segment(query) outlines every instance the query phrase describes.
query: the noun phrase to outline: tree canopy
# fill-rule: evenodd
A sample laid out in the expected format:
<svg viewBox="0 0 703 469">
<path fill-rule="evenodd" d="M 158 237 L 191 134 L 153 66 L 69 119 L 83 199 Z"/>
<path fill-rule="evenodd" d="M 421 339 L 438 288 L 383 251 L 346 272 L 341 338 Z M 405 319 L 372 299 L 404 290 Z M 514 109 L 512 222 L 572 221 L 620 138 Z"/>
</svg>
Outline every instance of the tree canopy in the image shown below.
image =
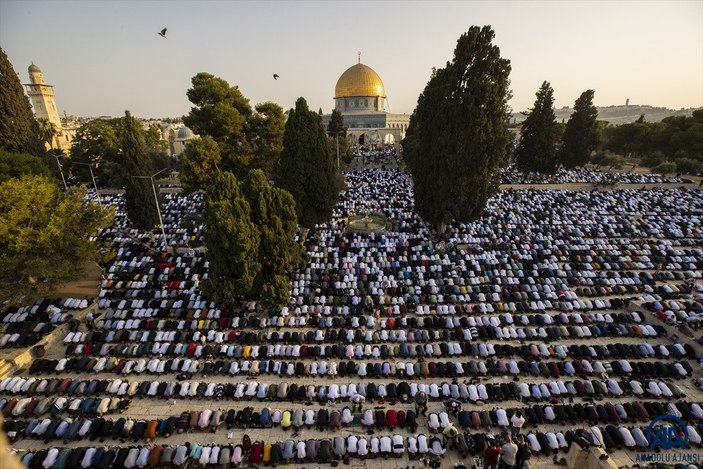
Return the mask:
<svg viewBox="0 0 703 469">
<path fill-rule="evenodd" d="M 274 103 L 268 102 L 257 104 L 253 110 L 248 100 L 242 94 L 237 86 L 230 86 L 224 79 L 202 72 L 192 78 L 192 88 L 187 91 L 188 99 L 194 104 L 189 114 L 183 117 L 183 123 L 202 137 L 209 136 L 220 146 L 221 170 L 233 172 L 237 177 L 243 178 L 252 169 L 258 168 L 263 170 L 270 179 L 274 175 L 282 148 L 282 138 L 285 118 L 282 108 Z M 194 163 L 186 166 L 186 171 L 193 169 L 195 162 L 207 160 L 191 152 L 184 157 L 196 157 Z"/>
<path fill-rule="evenodd" d="M 49 169 L 43 160 L 39 157 L 25 153 L 13 153 L 0 149 L 0 183 L 4 182 L 11 178 L 19 178 L 25 175 L 36 175 L 50 177 Z"/>
<path fill-rule="evenodd" d="M 414 180 L 416 207 L 418 214 L 428 222 L 440 227 L 441 232 L 451 220 L 470 221 L 480 216 L 488 199 L 498 188 L 499 168 L 506 156 L 509 139 L 507 128 L 510 62 L 500 56 L 499 48 L 492 44 L 495 34 L 489 26 L 479 27 L 473 26 L 458 39 L 453 58 L 444 68 L 434 70 L 413 112 L 403 145 L 403 156 Z"/>
<path fill-rule="evenodd" d="M 221 148 L 213 138 L 209 136 L 205 136 L 199 139 L 194 139 L 186 146 L 180 166 L 179 177 L 181 185 L 184 191 L 191 192 L 208 187 L 218 175 L 222 159 L 221 152 Z"/>
<path fill-rule="evenodd" d="M 250 215 L 252 221 L 259 231 L 259 242 L 258 259 L 260 267 L 253 284 L 252 292 L 257 293 L 264 304 L 281 306 L 287 303 L 290 289 L 290 279 L 288 275 L 291 266 L 300 266 L 305 255 L 302 245 L 294 241 L 297 230 L 297 216 L 295 210 L 295 202 L 291 194 L 280 188 L 272 187 L 261 170 L 256 169 L 251 171 L 244 183 L 242 189 L 250 205 L 251 210 Z"/>
<path fill-rule="evenodd" d="M 347 128 L 344 123 L 344 119 L 342 113 L 336 109 L 333 109 L 327 129 L 329 135 L 332 140 L 330 143 L 333 145 L 333 152 L 336 157 L 337 148 L 338 146 L 339 156 L 342 161 L 347 164 L 351 163 L 351 159 L 353 155 L 352 147 L 347 137 Z"/>
<path fill-rule="evenodd" d="M 70 151 L 71 161 L 86 164 L 91 164 L 98 184 L 102 186 L 119 187 L 125 186 L 128 176 L 126 172 L 122 144 L 124 129 L 124 117 L 114 119 L 93 119 L 83 124 L 78 128 Z M 167 142 L 161 138 L 161 133 L 157 126 L 153 125 L 145 130 L 140 123 L 134 130 L 141 133 L 145 146 L 146 155 L 151 161 L 152 166 L 157 170 L 168 167 L 169 159 L 167 152 Z M 81 181 L 90 182 L 90 174 L 88 168 L 82 165 L 71 165 L 71 172 Z"/>
<path fill-rule="evenodd" d="M 209 276 L 204 289 L 214 299 L 226 303 L 242 298 L 256 299 L 269 306 L 281 306 L 287 303 L 290 289 L 289 271 L 303 262 L 305 254 L 302 246 L 295 241 L 297 222 L 294 199 L 287 191 L 271 186 L 262 170 L 256 169 L 251 171 L 241 185 L 232 173 L 216 171 L 207 187 L 205 198 L 206 206 L 205 212 L 207 257 L 210 264 Z"/>
<path fill-rule="evenodd" d="M 158 215 L 155 205 L 152 183 L 148 178 L 136 178 L 132 176 L 151 176 L 155 172 L 151 161 L 148 157 L 143 134 L 140 123 L 126 111 L 123 123 L 123 129 L 121 141 L 125 171 L 128 176 L 125 181 L 125 202 L 128 216 L 134 226 L 142 230 L 150 230 L 158 224 Z"/>
<path fill-rule="evenodd" d="M 562 145 L 559 152 L 559 161 L 565 168 L 572 168 L 578 166 L 582 166 L 589 162 L 591 152 L 598 147 L 599 139 L 599 125 L 597 120 L 598 114 L 597 109 L 593 103 L 594 94 L 594 90 L 588 90 L 583 92 L 575 102 L 574 111 L 567 122 L 563 136 Z"/>
<path fill-rule="evenodd" d="M 303 227 L 308 228 L 325 221 L 329 218 L 336 203 L 339 193 L 339 185 L 336 172 L 336 166 L 321 118 L 316 112 L 309 110 L 306 100 L 301 97 L 296 102 L 295 109 L 290 109 L 283 138 L 283 151 L 281 157 L 280 168 L 277 175 L 276 185 L 290 192 L 294 199 L 298 221 Z"/>
<path fill-rule="evenodd" d="M 515 152 L 515 163 L 524 172 L 537 172 L 545 174 L 552 174 L 556 172 L 557 158 L 557 146 L 560 133 L 553 107 L 553 90 L 549 82 L 544 81 L 537 93 L 534 106 L 522 125 L 521 137 Z"/>
<path fill-rule="evenodd" d="M 698 169 L 703 161 L 703 108 L 693 112 L 692 116 L 674 116 L 668 117 L 657 123 L 649 122 L 642 118 L 635 122 L 606 128 L 604 147 L 613 152 L 641 157 L 644 164 L 653 168 L 667 161 L 677 162 L 684 159 L 678 170 L 682 172 L 695 172 L 694 165 L 691 160 L 699 162 Z"/>
<path fill-rule="evenodd" d="M 219 302 L 229 303 L 250 293 L 261 268 L 258 256 L 260 237 L 258 229 L 251 219 L 251 209 L 249 203 L 243 195 L 236 177 L 229 171 L 217 173 L 206 192 L 205 220 L 207 227 L 205 238 L 209 268 L 208 277 L 204 285 L 204 293 Z"/>
<path fill-rule="evenodd" d="M 40 136 L 39 126 L 32 111 L 31 106 L 18 77 L 4 50 L 0 47 L 0 148 L 10 152 L 26 153 L 38 156 L 44 156 L 45 148 Z"/>
<path fill-rule="evenodd" d="M 96 246 L 90 239 L 98 229 L 110 225 L 112 217 L 112 209 L 99 207 L 95 204 L 86 201 L 86 190 L 81 187 L 74 187 L 65 192 L 61 191 L 55 182 L 41 175 L 26 174 L 20 178 L 13 178 L 0 183 L 0 300 L 16 301 L 25 296 L 33 297 L 47 293 L 58 284 L 75 279 L 81 272 L 85 261 L 95 254 Z"/>
</svg>

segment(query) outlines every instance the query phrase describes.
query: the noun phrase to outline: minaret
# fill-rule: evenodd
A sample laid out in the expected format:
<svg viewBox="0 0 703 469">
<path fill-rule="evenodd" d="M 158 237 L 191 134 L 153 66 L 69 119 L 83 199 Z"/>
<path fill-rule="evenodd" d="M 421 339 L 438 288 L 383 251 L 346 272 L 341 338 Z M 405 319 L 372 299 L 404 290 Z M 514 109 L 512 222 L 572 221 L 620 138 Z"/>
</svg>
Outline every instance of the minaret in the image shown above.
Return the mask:
<svg viewBox="0 0 703 469">
<path fill-rule="evenodd" d="M 46 119 L 55 126 L 58 134 L 62 131 L 60 117 L 56 106 L 53 86 L 45 83 L 42 71 L 37 66 L 32 63 L 28 69 L 30 79 L 30 83 L 25 85 L 27 88 L 27 92 L 34 110 L 35 115 L 37 119 L 42 118 Z"/>
</svg>

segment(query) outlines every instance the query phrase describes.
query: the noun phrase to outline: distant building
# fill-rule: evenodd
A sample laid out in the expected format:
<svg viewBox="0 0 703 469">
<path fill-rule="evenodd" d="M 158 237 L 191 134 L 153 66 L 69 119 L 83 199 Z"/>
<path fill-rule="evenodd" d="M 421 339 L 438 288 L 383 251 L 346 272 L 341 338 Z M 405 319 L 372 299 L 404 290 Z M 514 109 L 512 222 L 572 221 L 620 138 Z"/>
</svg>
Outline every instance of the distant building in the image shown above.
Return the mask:
<svg viewBox="0 0 703 469">
<path fill-rule="evenodd" d="M 181 156 L 184 151 L 186 146 L 189 141 L 197 137 L 189 128 L 184 126 L 179 128 L 174 133 L 172 129 L 173 139 L 169 138 L 169 145 L 171 152 L 171 157 L 177 157 Z"/>
<path fill-rule="evenodd" d="M 71 126 L 65 130 L 56 105 L 53 85 L 45 84 L 43 73 L 37 66 L 32 63 L 28 69 L 30 83 L 25 84 L 26 90 L 33 108 L 36 119 L 45 119 L 55 128 L 56 132 L 55 137 L 48 147 L 65 151 L 70 149 L 75 131 Z"/>
<path fill-rule="evenodd" d="M 359 62 L 348 69 L 341 75 L 336 84 L 334 97 L 335 107 L 343 116 L 348 138 L 354 143 L 366 144 L 371 143 L 395 143 L 403 139 L 409 123 L 409 114 L 393 114 L 387 111 L 387 104 L 384 84 L 378 74 L 371 68 L 361 63 L 359 58 Z M 326 126 L 331 118 L 331 114 L 323 115 L 323 120 Z"/>
</svg>

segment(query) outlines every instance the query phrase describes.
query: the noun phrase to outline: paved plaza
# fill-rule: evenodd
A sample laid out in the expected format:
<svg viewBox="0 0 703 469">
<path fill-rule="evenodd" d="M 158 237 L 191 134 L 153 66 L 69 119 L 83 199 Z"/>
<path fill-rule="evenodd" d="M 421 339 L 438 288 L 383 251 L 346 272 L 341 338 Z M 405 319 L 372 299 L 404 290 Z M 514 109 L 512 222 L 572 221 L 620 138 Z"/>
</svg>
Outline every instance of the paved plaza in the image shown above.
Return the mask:
<svg viewBox="0 0 703 469">
<path fill-rule="evenodd" d="M 182 467 L 259 467 L 271 456 L 272 445 L 303 442 L 304 459 L 279 460 L 278 466 L 303 468 L 337 466 L 385 468 L 455 467 L 481 464 L 482 443 L 493 438 L 503 441 L 512 429 L 505 419 L 519 410 L 527 421 L 520 430 L 532 452 L 528 467 L 555 468 L 577 439 L 605 449 L 615 467 L 633 467 L 648 450 L 633 429 L 645 429 L 657 412 L 678 415 L 689 425 L 688 454 L 702 455 L 703 413 L 697 380 L 702 380 L 699 317 L 703 312 L 703 194 L 695 181 L 640 179 L 597 187 L 591 171 L 562 183 L 520 185 L 514 179 L 490 200 L 484 216 L 474 223 L 454 224 L 439 238 L 413 214 L 413 185 L 392 158 L 376 163 L 355 163 L 331 221 L 310 231 L 305 244 L 311 262 L 293 276 L 290 305 L 270 311 L 247 301 L 234 306 L 218 306 L 201 297 L 199 285 L 207 276 L 202 223 L 181 223 L 202 210 L 202 197 L 168 193 L 164 212 L 168 242 L 176 254 L 159 251 L 160 239 L 127 228 L 121 194 L 103 195 L 103 202 L 117 207 L 116 223 L 98 236 L 118 254 L 101 277 L 97 296 L 88 303 L 41 304 L 4 314 L 0 354 L 8 361 L 32 345 L 44 345 L 43 353 L 11 370 L 0 384 L 0 403 L 14 452 L 33 468 L 67 448 L 82 448 L 64 461 L 104 468 L 108 453 L 125 467 L 172 467 L 179 445 L 190 455 Z M 345 229 L 348 218 L 375 211 L 387 217 L 386 228 L 376 232 L 355 232 Z M 416 430 L 389 420 L 415 412 L 414 397 L 423 392 L 428 395 L 427 412 L 416 416 Z M 317 419 L 349 414 L 355 394 L 363 396 L 363 411 L 351 412 L 351 423 L 318 427 Z M 64 433 L 75 420 L 92 421 L 84 437 Z M 349 450 L 350 436 L 365 440 L 369 449 L 364 458 Z M 460 443 L 448 443 L 441 434 L 448 424 L 458 429 Z M 178 423 L 184 413 L 191 413 L 184 433 L 163 430 Z M 384 452 L 382 437 L 396 435 L 401 443 Z M 324 463 L 321 440 L 329 440 L 334 456 Z M 447 412 L 446 400 L 460 401 L 462 412 Z M 423 452 L 415 448 L 419 435 L 426 435 L 429 447 Z M 138 435 L 115 427 L 119 427 L 144 424 Z M 31 324 L 38 332 L 22 336 L 20 324 Z M 339 440 L 346 456 L 336 453 Z"/>
</svg>

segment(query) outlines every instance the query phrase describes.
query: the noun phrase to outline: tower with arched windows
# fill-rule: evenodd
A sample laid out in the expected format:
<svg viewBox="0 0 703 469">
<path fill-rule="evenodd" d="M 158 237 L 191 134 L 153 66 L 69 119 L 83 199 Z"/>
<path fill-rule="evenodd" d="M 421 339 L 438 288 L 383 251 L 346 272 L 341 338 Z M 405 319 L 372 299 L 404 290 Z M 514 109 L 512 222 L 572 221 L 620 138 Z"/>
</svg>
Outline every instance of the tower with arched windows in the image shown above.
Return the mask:
<svg viewBox="0 0 703 469">
<path fill-rule="evenodd" d="M 46 84 L 41 69 L 32 63 L 28 69 L 30 83 L 24 85 L 33 108 L 36 119 L 46 119 L 54 127 L 56 131 L 54 139 L 50 146 L 57 149 L 66 150 L 71 147 L 71 138 L 69 133 L 63 131 L 61 119 L 56 104 L 55 94 L 53 90 L 53 85 Z"/>
</svg>

